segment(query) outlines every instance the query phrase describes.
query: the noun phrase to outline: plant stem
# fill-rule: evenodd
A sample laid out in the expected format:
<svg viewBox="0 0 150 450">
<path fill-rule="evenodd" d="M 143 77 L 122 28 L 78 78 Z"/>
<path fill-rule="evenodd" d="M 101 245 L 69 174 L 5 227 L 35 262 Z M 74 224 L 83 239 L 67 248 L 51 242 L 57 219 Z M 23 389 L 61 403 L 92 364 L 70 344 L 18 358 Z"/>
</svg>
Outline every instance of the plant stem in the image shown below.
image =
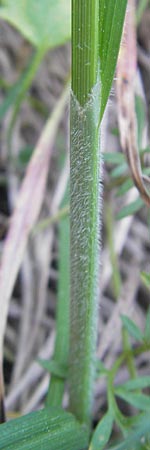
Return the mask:
<svg viewBox="0 0 150 450">
<path fill-rule="evenodd" d="M 100 102 L 99 59 L 98 31 L 99 23 L 99 0 L 72 0 L 72 85 L 71 108 L 71 178 L 70 193 L 71 209 L 70 213 L 71 221 L 71 301 L 70 352 L 70 409 L 80 421 L 90 424 L 92 411 L 93 388 L 95 373 L 95 354 L 97 331 L 98 298 L 99 244 L 100 190 L 100 178 L 99 128 Z"/>
</svg>

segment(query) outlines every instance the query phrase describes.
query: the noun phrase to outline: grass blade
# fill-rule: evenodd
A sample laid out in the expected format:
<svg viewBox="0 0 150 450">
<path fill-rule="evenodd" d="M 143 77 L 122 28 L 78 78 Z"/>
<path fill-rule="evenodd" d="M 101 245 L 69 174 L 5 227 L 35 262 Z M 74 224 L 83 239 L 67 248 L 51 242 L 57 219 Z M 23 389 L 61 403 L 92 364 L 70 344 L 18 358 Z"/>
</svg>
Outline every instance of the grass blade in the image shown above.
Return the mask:
<svg viewBox="0 0 150 450">
<path fill-rule="evenodd" d="M 40 411 L 34 412 L 20 418 L 12 420 L 6 424 L 0 425 L 0 449 L 15 450 L 59 450 L 61 441 L 61 450 L 83 450 L 87 447 L 87 435 L 86 428 L 81 426 L 71 414 L 59 408 L 46 408 Z"/>
<path fill-rule="evenodd" d="M 101 118 L 102 118 L 108 98 L 112 83 L 116 66 L 121 37 L 127 2 L 127 0 L 120 0 L 118 8 L 118 0 L 112 0 L 108 2 L 108 0 L 101 0 L 100 3 L 100 61 L 101 81 L 102 85 L 101 98 Z"/>
</svg>

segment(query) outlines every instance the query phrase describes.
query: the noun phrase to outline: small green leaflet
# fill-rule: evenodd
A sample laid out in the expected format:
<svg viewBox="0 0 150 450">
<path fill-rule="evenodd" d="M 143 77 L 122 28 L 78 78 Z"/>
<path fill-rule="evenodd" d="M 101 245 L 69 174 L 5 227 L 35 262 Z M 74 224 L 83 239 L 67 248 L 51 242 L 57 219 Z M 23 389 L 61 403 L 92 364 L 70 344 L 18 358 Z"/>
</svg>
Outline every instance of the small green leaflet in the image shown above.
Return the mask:
<svg viewBox="0 0 150 450">
<path fill-rule="evenodd" d="M 139 197 L 135 201 L 129 204 L 124 206 L 119 212 L 116 217 L 119 221 L 120 220 L 130 215 L 134 214 L 140 210 L 144 205 L 144 204 L 143 200 Z"/>
<path fill-rule="evenodd" d="M 111 412 L 109 410 L 103 417 L 102 419 L 97 426 L 92 438 L 91 444 L 90 445 L 89 450 L 101 450 L 105 448 L 105 446 L 109 440 L 109 439 L 111 435 L 113 423 L 113 416 Z"/>
<path fill-rule="evenodd" d="M 150 398 L 149 396 L 144 394 L 134 393 L 132 391 L 128 392 L 125 388 L 125 390 L 122 388 L 116 388 L 115 390 L 115 394 L 126 402 L 139 409 L 139 410 L 148 411 L 150 412 Z"/>
<path fill-rule="evenodd" d="M 49 361 L 50 360 L 43 360 L 38 358 L 37 361 L 45 370 L 59 378 L 64 379 L 67 377 L 67 368 L 60 365 L 57 361 L 53 359 Z"/>
<path fill-rule="evenodd" d="M 114 164 L 119 164 L 125 162 L 125 157 L 123 153 L 119 152 L 107 152 L 103 153 L 103 156 L 104 162 Z"/>
<path fill-rule="evenodd" d="M 141 377 L 138 377 L 134 379 L 129 380 L 121 385 L 117 386 L 116 391 L 121 388 L 125 391 L 130 391 L 139 389 L 143 389 L 150 386 L 150 376 L 145 376 Z"/>
<path fill-rule="evenodd" d="M 121 315 L 121 319 L 123 323 L 123 324 L 128 332 L 129 334 L 130 335 L 138 341 L 141 342 L 143 342 L 143 335 L 142 333 L 136 324 L 130 319 L 125 315 Z"/>
<path fill-rule="evenodd" d="M 150 273 L 147 273 L 143 271 L 141 274 L 141 277 L 144 284 L 149 290 L 150 288 Z"/>
<path fill-rule="evenodd" d="M 150 307 L 149 307 L 146 317 L 145 327 L 144 332 L 144 339 L 146 343 L 150 343 Z"/>
<path fill-rule="evenodd" d="M 147 414 L 140 414 L 137 420 L 135 425 L 129 432 L 127 436 L 124 441 L 119 443 L 119 444 L 114 446 L 109 449 L 114 450 L 148 450 L 149 448 L 148 446 L 142 445 L 142 441 L 144 437 L 144 442 L 146 445 L 147 438 L 149 442 L 150 434 L 150 419 L 149 414 L 145 413 Z"/>
</svg>

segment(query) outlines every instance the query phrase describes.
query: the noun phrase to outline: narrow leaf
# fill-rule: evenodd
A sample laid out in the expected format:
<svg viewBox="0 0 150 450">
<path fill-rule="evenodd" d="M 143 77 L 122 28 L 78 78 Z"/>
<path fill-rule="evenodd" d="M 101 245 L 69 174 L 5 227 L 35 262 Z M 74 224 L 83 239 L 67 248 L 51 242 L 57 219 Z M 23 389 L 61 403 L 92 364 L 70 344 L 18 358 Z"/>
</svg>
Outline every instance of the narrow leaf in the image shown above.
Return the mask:
<svg viewBox="0 0 150 450">
<path fill-rule="evenodd" d="M 145 127 L 146 119 L 146 113 L 144 100 L 139 96 L 137 94 L 135 97 L 135 107 L 137 122 L 138 147 L 140 149 L 142 144 L 143 138 L 143 131 Z"/>
<path fill-rule="evenodd" d="M 97 377 L 104 376 L 108 374 L 108 369 L 106 369 L 104 365 L 101 361 L 97 361 L 96 367 L 97 369 Z"/>
<path fill-rule="evenodd" d="M 118 9 L 118 0 L 112 0 L 108 2 L 107 0 L 102 0 L 100 4 L 100 66 L 102 87 L 101 100 L 101 118 L 102 118 L 108 98 L 110 91 L 117 61 L 118 54 L 121 38 L 124 19 L 126 10 L 127 0 L 120 0 Z"/>
<path fill-rule="evenodd" d="M 86 448 L 88 441 L 87 432 L 86 428 L 80 425 L 76 420 L 72 414 L 64 411 L 60 408 L 47 408 L 40 411 L 34 412 L 20 418 L 11 421 L 0 426 L 0 449 L 15 450 L 58 450 L 61 442 L 61 450 L 82 450 Z"/>
<path fill-rule="evenodd" d="M 62 379 L 65 379 L 67 375 L 67 368 L 61 365 L 56 361 L 54 359 L 49 361 L 50 360 L 47 360 L 37 359 L 37 361 L 45 370 L 54 375 Z"/>
<path fill-rule="evenodd" d="M 104 449 L 105 446 L 109 440 L 109 439 L 111 435 L 113 423 L 113 414 L 108 411 L 103 417 L 102 419 L 97 426 L 92 438 L 91 444 L 89 450 L 100 450 Z"/>
<path fill-rule="evenodd" d="M 150 398 L 149 396 L 144 394 L 132 393 L 132 391 L 128 392 L 129 391 L 122 389 L 124 388 L 116 388 L 115 390 L 115 394 L 121 398 L 126 402 L 139 409 L 140 410 L 146 411 L 146 410 L 150 412 Z"/>
<path fill-rule="evenodd" d="M 138 199 L 137 199 L 133 202 L 129 204 L 124 206 L 119 212 L 116 217 L 117 217 L 118 220 L 122 219 L 127 216 L 132 215 L 139 211 L 144 205 L 144 203 L 143 201 L 139 196 Z"/>
<path fill-rule="evenodd" d="M 150 376 L 144 376 L 142 377 L 138 377 L 134 379 L 132 379 L 117 387 L 115 391 L 116 393 L 117 391 L 117 390 L 121 388 L 125 391 L 125 390 L 127 391 L 139 389 L 143 389 L 150 386 Z"/>
<path fill-rule="evenodd" d="M 0 106 L 0 120 L 3 118 L 9 109 L 11 107 L 14 105 L 18 96 L 22 90 L 22 85 L 24 84 L 25 80 L 28 75 L 28 71 L 30 71 L 31 63 L 32 65 L 32 60 L 31 60 L 27 68 L 24 72 L 20 77 L 18 81 L 11 87 L 9 88 L 8 92 Z M 0 10 L 1 12 L 1 8 Z"/>
<path fill-rule="evenodd" d="M 144 334 L 144 339 L 146 342 L 150 342 L 150 306 L 149 308 L 146 316 L 146 320 Z"/>
<path fill-rule="evenodd" d="M 150 288 L 150 273 L 144 272 L 144 270 L 141 274 L 141 277 L 144 284 L 149 290 Z"/>
<path fill-rule="evenodd" d="M 126 181 L 122 183 L 122 185 L 118 188 L 117 192 L 117 196 L 119 197 L 125 194 L 133 187 L 133 183 L 132 179 L 127 179 Z"/>
<path fill-rule="evenodd" d="M 103 155 L 104 162 L 107 162 L 113 164 L 119 164 L 124 162 L 125 160 L 124 154 L 119 152 L 113 153 L 115 152 L 105 152 Z"/>
<path fill-rule="evenodd" d="M 127 172 L 127 165 L 128 164 L 124 163 L 122 164 L 117 167 L 112 171 L 111 172 L 111 178 L 117 178 L 121 176 L 126 174 Z"/>
<path fill-rule="evenodd" d="M 121 317 L 123 324 L 130 335 L 136 339 L 138 341 L 143 342 L 143 335 L 141 331 L 138 327 L 131 319 L 124 315 L 121 315 Z"/>
<path fill-rule="evenodd" d="M 45 47 L 45 49 L 52 48 L 62 44 L 70 39 L 71 34 L 70 25 L 71 9 L 71 4 L 70 0 L 57 0 L 53 1 L 45 0 L 40 1 L 34 0 L 14 0 L 3 0 L 2 6 L 0 8 L 0 17 L 5 20 L 18 29 L 24 36 L 27 39 L 36 47 Z"/>
<path fill-rule="evenodd" d="M 142 440 L 144 440 L 144 444 L 149 437 L 150 423 L 149 414 L 140 414 L 137 420 L 135 425 L 129 432 L 126 439 L 122 442 L 115 446 L 111 447 L 111 450 L 144 450 L 145 447 L 142 446 Z"/>
</svg>

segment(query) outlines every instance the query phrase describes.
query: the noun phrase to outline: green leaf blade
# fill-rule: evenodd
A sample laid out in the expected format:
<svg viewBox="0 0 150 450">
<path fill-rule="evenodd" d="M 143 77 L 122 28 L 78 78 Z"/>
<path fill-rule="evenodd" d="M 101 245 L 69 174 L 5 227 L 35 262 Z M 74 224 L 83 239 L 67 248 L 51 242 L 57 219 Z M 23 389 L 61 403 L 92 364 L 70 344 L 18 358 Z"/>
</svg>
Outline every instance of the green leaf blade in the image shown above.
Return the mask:
<svg viewBox="0 0 150 450">
<path fill-rule="evenodd" d="M 15 450 L 59 450 L 61 441 L 61 450 L 74 450 L 85 449 L 88 443 L 87 429 L 79 424 L 76 420 L 73 415 L 64 411 L 60 408 L 45 408 L 43 410 L 31 413 L 27 415 L 11 421 L 7 423 L 0 425 L 0 449 Z"/>
<path fill-rule="evenodd" d="M 105 152 L 103 155 L 104 162 L 114 164 L 124 163 L 125 162 L 125 158 L 123 153 L 117 152 Z"/>
<path fill-rule="evenodd" d="M 143 201 L 139 196 L 135 201 L 127 205 L 126 205 L 121 209 L 117 215 L 117 220 L 120 220 L 130 215 L 132 215 L 138 212 L 144 205 L 144 203 Z"/>
<path fill-rule="evenodd" d="M 138 327 L 130 318 L 125 315 L 121 315 L 121 317 L 123 324 L 130 335 L 131 336 L 136 340 L 140 342 L 143 342 L 143 335 L 139 328 Z"/>
<path fill-rule="evenodd" d="M 144 376 L 142 377 L 138 377 L 134 379 L 132 379 L 126 382 L 119 386 L 117 386 L 116 391 L 117 393 L 117 389 L 123 388 L 124 390 L 128 391 L 140 389 L 143 389 L 150 386 L 150 376 Z"/>
<path fill-rule="evenodd" d="M 150 435 L 149 431 L 150 429 L 150 425 L 149 414 L 145 413 L 147 414 L 140 414 L 137 418 L 135 425 L 130 429 L 128 434 L 124 441 L 119 443 L 111 448 L 111 450 L 142 450 L 146 449 L 148 450 L 149 447 L 144 445 L 144 443 L 142 446 L 142 441 L 143 437 L 146 444 L 147 437 L 149 441 Z"/>
<path fill-rule="evenodd" d="M 37 359 L 37 361 L 42 367 L 45 370 L 52 374 L 61 379 L 65 379 L 67 376 L 67 367 L 64 366 L 60 364 L 60 363 L 53 359 L 49 361 L 50 360 L 45 360 Z"/>
<path fill-rule="evenodd" d="M 150 288 L 150 273 L 144 272 L 144 270 L 141 274 L 141 277 L 144 284 L 149 290 Z"/>
<path fill-rule="evenodd" d="M 126 402 L 130 404 L 139 410 L 148 411 L 150 412 L 150 399 L 148 395 L 143 394 L 133 393 L 132 391 L 128 392 L 129 391 L 122 389 L 124 388 L 116 388 L 115 391 L 116 395 L 122 399 Z"/>
<path fill-rule="evenodd" d="M 147 313 L 146 320 L 144 334 L 144 340 L 149 343 L 150 343 L 150 306 Z"/>
<path fill-rule="evenodd" d="M 120 0 L 118 9 L 118 0 L 112 0 L 108 2 L 107 0 L 100 1 L 100 22 L 101 26 L 100 35 L 100 67 L 102 87 L 101 100 L 101 120 L 106 106 L 113 79 L 117 61 L 118 54 L 122 33 L 123 24 L 124 20 L 127 3 L 127 0 Z"/>
<path fill-rule="evenodd" d="M 103 417 L 102 419 L 97 426 L 92 438 L 91 444 L 89 450 L 102 450 L 108 442 L 111 435 L 113 423 L 113 416 L 111 412 L 109 410 Z"/>
</svg>

